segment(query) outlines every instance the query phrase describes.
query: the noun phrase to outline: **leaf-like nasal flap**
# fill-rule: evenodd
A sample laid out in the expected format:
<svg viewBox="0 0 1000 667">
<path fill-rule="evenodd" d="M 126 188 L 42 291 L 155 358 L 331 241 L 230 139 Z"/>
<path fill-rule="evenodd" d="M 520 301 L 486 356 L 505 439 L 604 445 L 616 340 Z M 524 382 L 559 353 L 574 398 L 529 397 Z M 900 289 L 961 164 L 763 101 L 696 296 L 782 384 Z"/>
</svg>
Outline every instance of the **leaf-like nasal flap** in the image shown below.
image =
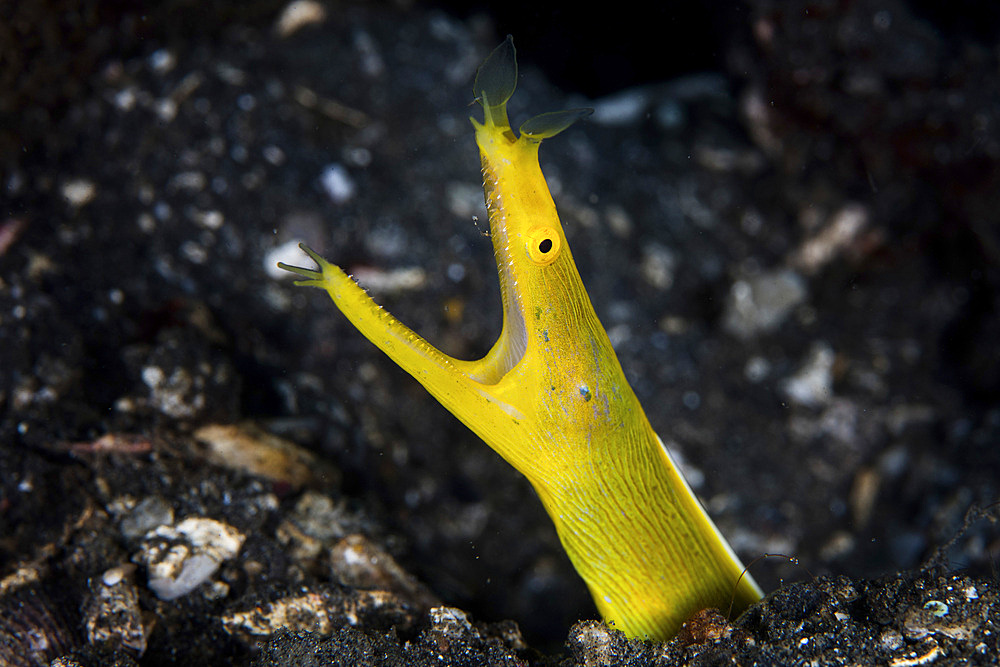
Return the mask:
<svg viewBox="0 0 1000 667">
<path fill-rule="evenodd" d="M 508 35 L 505 41 L 493 50 L 477 71 L 474 83 L 474 94 L 485 106 L 494 107 L 505 105 L 515 91 L 517 80 L 517 71 L 516 54 L 512 36 Z"/>
<path fill-rule="evenodd" d="M 539 141 L 553 136 L 563 131 L 579 120 L 588 116 L 594 112 L 592 108 L 577 108 L 563 111 L 545 113 L 533 117 L 523 123 L 519 129 L 521 135 L 535 141 Z"/>
</svg>

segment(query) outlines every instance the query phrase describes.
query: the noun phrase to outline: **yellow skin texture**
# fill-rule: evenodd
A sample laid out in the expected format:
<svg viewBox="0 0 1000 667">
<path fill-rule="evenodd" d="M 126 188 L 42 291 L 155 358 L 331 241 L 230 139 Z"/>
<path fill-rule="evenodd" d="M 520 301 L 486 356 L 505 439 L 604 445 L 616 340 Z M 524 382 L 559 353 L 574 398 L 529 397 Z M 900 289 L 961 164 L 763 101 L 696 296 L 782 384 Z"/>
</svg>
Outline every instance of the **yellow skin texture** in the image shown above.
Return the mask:
<svg viewBox="0 0 1000 667">
<path fill-rule="evenodd" d="M 520 139 L 509 126 L 505 106 L 517 80 L 514 50 L 509 36 L 480 69 L 475 91 L 486 112 L 484 124 L 472 120 L 481 156 L 486 201 L 500 284 L 504 315 L 501 336 L 485 357 L 477 361 L 460 361 L 439 351 L 376 304 L 345 272 L 303 247 L 319 266 L 319 272 L 281 265 L 307 279 L 295 284 L 323 288 L 357 329 L 423 385 L 442 404 L 529 480 L 553 521 L 566 552 L 590 590 L 603 619 L 629 636 L 662 640 L 672 637 L 687 618 L 707 606 L 739 612 L 762 597 L 760 589 L 743 567 L 689 487 L 651 426 L 627 379 L 583 285 L 537 159 L 541 138 L 552 136 L 583 115 L 584 109 L 539 116 L 522 126 Z"/>
</svg>

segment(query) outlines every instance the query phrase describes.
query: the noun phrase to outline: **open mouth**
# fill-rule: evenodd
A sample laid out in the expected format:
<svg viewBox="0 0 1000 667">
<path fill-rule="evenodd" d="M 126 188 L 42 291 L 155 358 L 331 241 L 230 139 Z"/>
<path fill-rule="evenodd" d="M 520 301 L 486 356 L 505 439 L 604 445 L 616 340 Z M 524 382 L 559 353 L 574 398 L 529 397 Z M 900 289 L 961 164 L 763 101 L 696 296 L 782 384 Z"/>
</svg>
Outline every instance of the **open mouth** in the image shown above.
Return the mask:
<svg viewBox="0 0 1000 667">
<path fill-rule="evenodd" d="M 504 314 L 504 321 L 502 331 L 498 343 L 504 346 L 505 353 L 499 361 L 497 371 L 500 378 L 517 365 L 525 355 L 527 344 L 527 330 L 525 322 L 521 295 L 518 290 L 515 277 L 510 273 L 509 264 L 501 274 L 500 280 Z"/>
<path fill-rule="evenodd" d="M 471 375 L 472 379 L 484 384 L 495 384 L 520 363 L 526 352 L 528 335 L 523 308 L 523 300 L 518 288 L 517 282 L 509 256 L 511 250 L 506 240 L 506 230 L 494 229 L 495 241 L 502 236 L 506 241 L 494 247 L 497 263 L 503 313 L 503 323 L 501 332 L 497 341 L 483 359 L 477 373 Z"/>
</svg>

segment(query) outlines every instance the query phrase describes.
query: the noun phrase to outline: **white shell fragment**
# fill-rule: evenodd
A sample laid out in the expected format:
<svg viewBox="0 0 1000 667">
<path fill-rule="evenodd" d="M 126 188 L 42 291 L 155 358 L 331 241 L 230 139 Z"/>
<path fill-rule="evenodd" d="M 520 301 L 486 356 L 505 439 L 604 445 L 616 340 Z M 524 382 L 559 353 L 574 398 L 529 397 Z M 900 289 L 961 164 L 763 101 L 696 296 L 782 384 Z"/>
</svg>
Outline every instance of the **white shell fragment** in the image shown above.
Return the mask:
<svg viewBox="0 0 1000 667">
<path fill-rule="evenodd" d="M 836 355 L 833 349 L 825 342 L 819 341 L 813 344 L 805 361 L 795 374 L 781 381 L 781 391 L 794 403 L 808 407 L 818 407 L 829 402 L 833 394 L 833 369 Z"/>
<path fill-rule="evenodd" d="M 342 204 L 352 199 L 356 191 L 357 187 L 355 183 L 344 166 L 337 163 L 333 163 L 324 168 L 320 176 L 320 182 L 323 190 L 334 203 L 338 204 Z"/>
<path fill-rule="evenodd" d="M 162 600 L 172 600 L 186 595 L 205 582 L 216 572 L 224 561 L 234 557 L 239 551 L 245 539 L 245 535 L 226 523 L 205 517 L 190 517 L 173 526 L 163 525 L 146 534 L 141 550 L 132 559 L 146 566 L 148 571 L 148 585 Z"/>
<path fill-rule="evenodd" d="M 806 281 L 797 273 L 787 268 L 735 281 L 730 290 L 723 317 L 723 324 L 726 330 L 742 339 L 749 339 L 759 334 L 775 330 L 781 325 L 792 310 L 804 301 L 807 295 Z"/>
<path fill-rule="evenodd" d="M 313 0 L 295 0 L 284 8 L 274 27 L 277 34 L 283 38 L 288 37 L 307 25 L 323 22 L 326 18 L 326 10 L 322 4 Z"/>
<path fill-rule="evenodd" d="M 866 207 L 859 204 L 848 204 L 831 216 L 828 222 L 813 236 L 801 245 L 792 256 L 792 263 L 808 275 L 815 274 L 846 250 L 854 242 L 867 225 L 870 215 Z"/>
<path fill-rule="evenodd" d="M 83 178 L 78 178 L 67 181 L 63 184 L 61 190 L 61 195 L 69 204 L 75 208 L 81 207 L 93 200 L 97 193 L 97 187 L 94 182 Z"/>
<path fill-rule="evenodd" d="M 265 255 L 263 267 L 269 278 L 286 280 L 290 281 L 301 279 L 293 274 L 278 267 L 276 263 L 281 262 L 295 266 L 306 264 L 307 268 L 313 268 L 314 264 L 307 258 L 299 247 L 300 239 L 294 239 L 270 249 Z"/>
<path fill-rule="evenodd" d="M 353 270 L 353 276 L 360 286 L 371 292 L 383 295 L 415 290 L 423 287 L 427 281 L 426 273 L 421 267 L 406 267 L 390 270 L 382 270 L 364 267 L 358 267 Z"/>
</svg>

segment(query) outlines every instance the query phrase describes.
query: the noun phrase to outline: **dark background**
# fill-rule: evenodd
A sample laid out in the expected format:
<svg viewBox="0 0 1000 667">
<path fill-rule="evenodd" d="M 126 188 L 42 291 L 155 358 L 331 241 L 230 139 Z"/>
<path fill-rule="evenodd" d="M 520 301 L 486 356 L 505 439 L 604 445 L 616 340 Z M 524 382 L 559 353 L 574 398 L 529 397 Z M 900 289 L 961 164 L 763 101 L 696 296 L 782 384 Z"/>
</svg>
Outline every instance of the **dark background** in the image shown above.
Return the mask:
<svg viewBox="0 0 1000 667">
<path fill-rule="evenodd" d="M 269 31 L 284 2 L 0 2 L 0 225 L 10 239 L 0 259 L 0 562 L 4 576 L 51 544 L 61 545 L 46 582 L 79 585 L 137 549 L 118 534 L 112 499 L 157 493 L 191 512 L 224 517 L 258 536 L 247 552 L 275 563 L 267 581 L 238 579 L 233 596 L 294 588 L 291 559 L 273 535 L 301 491 L 273 485 L 280 508 L 266 518 L 243 513 L 228 497 L 253 496 L 253 484 L 188 452 L 191 431 L 204 423 L 252 420 L 314 452 L 339 470 L 339 479 L 315 486 L 361 516 L 356 522 L 444 600 L 486 620 L 517 619 L 531 643 L 558 648 L 570 623 L 595 613 L 529 486 L 349 327 L 324 297 L 267 277 L 263 259 L 274 245 L 301 236 L 346 267 L 422 267 L 428 282 L 418 291 L 385 296 L 385 307 L 453 355 L 482 353 L 495 339 L 500 320 L 491 252 L 467 217 L 448 209 L 448 184 L 478 185 L 478 162 L 466 123 L 473 67 L 507 32 L 515 35 L 522 75 L 517 112 L 525 116 L 641 88 L 650 95 L 646 112 L 620 126 L 587 123 L 545 146 L 543 157 L 581 271 L 604 325 L 624 333 L 618 354 L 657 431 L 677 441 L 686 461 L 705 477 L 699 492 L 744 559 L 774 551 L 799 558 L 801 568 L 776 559 L 754 567 L 766 589 L 816 573 L 870 577 L 917 567 L 945 546 L 944 561 L 979 575 L 995 574 L 997 535 L 983 520 L 961 531 L 968 508 L 997 502 L 1000 473 L 1000 307 L 999 12 L 995 3 L 721 2 L 573 9 L 330 2 L 325 27 L 281 40 Z M 792 267 L 807 292 L 778 329 L 737 336 L 724 325 L 734 284 Z M 794 267 L 795 252 L 852 205 L 864 209 L 868 226 L 815 274 Z M 780 385 L 805 365 L 817 343 L 832 349 L 832 400 L 811 407 L 790 401 Z M 319 118 L 267 84 L 308 85 L 369 115 L 378 133 Z M 352 166 L 359 193 L 344 207 L 332 204 L 316 183 L 322 168 L 357 146 L 371 151 L 371 166 Z M 169 417 L 142 378 L 150 365 L 194 378 L 191 416 Z M 113 102 L 124 89 L 166 98 L 191 71 L 208 80 L 168 123 L 141 102 L 125 113 Z M 68 445 L 95 441 L 106 433 L 137 433 L 158 442 L 151 455 L 76 456 Z M 245 146 L 252 156 L 275 144 L 287 151 L 284 163 L 261 167 L 213 153 L 212 139 Z M 356 31 L 372 35 L 388 67 L 378 78 L 358 74 Z M 650 284 L 642 268 L 651 248 L 667 249 L 677 264 L 668 290 Z M 82 208 L 68 206 L 60 185 L 82 175 L 94 180 L 100 195 Z M 174 176 L 194 170 L 228 182 L 229 192 L 178 190 Z M 204 230 L 185 217 L 191 206 L 225 212 L 221 230 Z M 135 220 L 156 211 L 145 192 L 174 211 L 149 234 Z M 66 532 L 82 507 L 96 507 L 101 524 L 80 533 Z M 236 64 L 248 75 L 241 87 L 218 84 L 218 64 Z M 428 36 L 437 11 L 458 25 L 448 39 Z M 608 210 L 616 204 L 630 216 L 631 232 L 613 232 Z M 175 54 L 175 69 L 159 74 L 148 62 L 159 49 Z M 396 255 L 377 245 L 386 228 L 406 240 Z M 192 240 L 205 245 L 207 260 L 193 263 L 181 250 Z M 655 112 L 667 105 L 682 111 L 678 125 L 663 126 Z M 748 380 L 747 365 L 758 358 L 769 364 L 765 381 Z M 162 634 L 177 621 L 147 592 L 143 603 L 163 614 Z M 215 619 L 218 604 L 199 601 L 191 615 Z M 465 57 L 467 81 L 441 75 Z M 193 103 L 200 97 L 218 116 L 211 127 Z M 444 278 L 456 262 L 466 270 L 461 282 Z M 239 106 L 245 92 L 258 100 L 251 110 Z"/>
</svg>

